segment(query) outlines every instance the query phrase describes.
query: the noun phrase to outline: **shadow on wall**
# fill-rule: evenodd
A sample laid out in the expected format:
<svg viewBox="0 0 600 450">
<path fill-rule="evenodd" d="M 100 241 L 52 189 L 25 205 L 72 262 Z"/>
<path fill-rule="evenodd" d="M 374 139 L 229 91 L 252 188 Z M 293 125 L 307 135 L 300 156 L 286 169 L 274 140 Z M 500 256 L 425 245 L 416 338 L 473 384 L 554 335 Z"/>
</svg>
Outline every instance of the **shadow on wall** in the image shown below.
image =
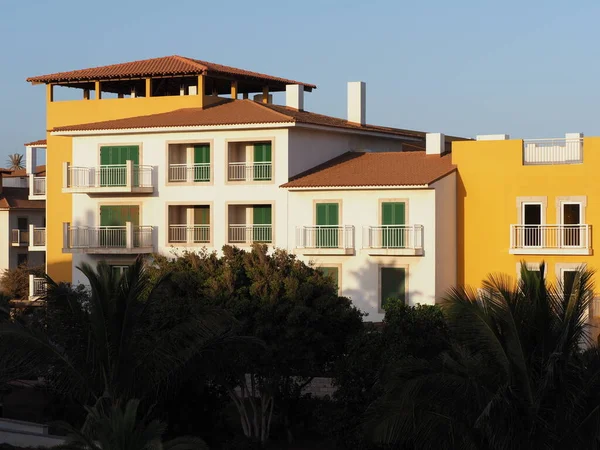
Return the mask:
<svg viewBox="0 0 600 450">
<path fill-rule="evenodd" d="M 383 319 L 384 313 L 380 308 L 380 267 L 386 266 L 368 260 L 366 264 L 362 264 L 360 268 L 356 270 L 347 272 L 342 274 L 342 282 L 343 286 L 351 286 L 343 288 L 342 295 L 351 299 L 354 305 L 364 312 L 368 313 L 367 320 L 372 321 L 379 321 Z M 406 287 L 406 299 L 408 304 L 412 306 L 418 304 L 435 304 L 435 297 L 427 294 L 421 290 L 415 289 L 411 286 L 410 270 L 407 270 Z M 326 266 L 326 262 L 320 262 L 320 265 Z M 388 267 L 395 267 L 391 263 Z M 401 267 L 400 263 L 397 267 Z"/>
<path fill-rule="evenodd" d="M 465 286 L 465 227 L 465 207 L 466 189 L 459 170 L 457 173 L 457 195 L 456 204 L 457 212 L 456 210 L 457 224 L 457 286 Z"/>
</svg>

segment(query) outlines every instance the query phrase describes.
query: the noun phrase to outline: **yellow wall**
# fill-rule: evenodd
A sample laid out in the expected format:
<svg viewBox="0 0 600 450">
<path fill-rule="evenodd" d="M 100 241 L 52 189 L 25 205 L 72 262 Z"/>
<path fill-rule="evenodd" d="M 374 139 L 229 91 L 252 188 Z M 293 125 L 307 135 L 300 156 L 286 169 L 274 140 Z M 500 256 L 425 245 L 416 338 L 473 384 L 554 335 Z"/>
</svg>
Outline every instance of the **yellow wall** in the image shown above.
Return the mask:
<svg viewBox="0 0 600 450">
<path fill-rule="evenodd" d="M 453 163 L 458 166 L 457 212 L 458 224 L 458 283 L 478 287 L 489 273 L 497 272 L 506 273 L 515 279 L 517 262 L 547 262 L 547 273 L 550 281 L 555 281 L 555 263 L 587 263 L 588 268 L 600 268 L 600 261 L 596 255 L 509 255 L 510 237 L 510 224 L 518 224 L 517 197 L 532 196 L 547 196 L 546 224 L 557 224 L 556 198 L 566 196 L 587 196 L 587 206 L 585 210 L 585 223 L 592 225 L 591 244 L 593 250 L 596 230 L 592 226 L 600 223 L 600 193 L 597 188 L 600 163 L 600 138 L 584 138 L 582 164 L 532 165 L 523 166 L 522 161 L 523 140 L 493 141 L 461 141 L 452 143 Z"/>
<path fill-rule="evenodd" d="M 164 97 L 87 100 L 53 102 L 47 102 L 47 130 L 60 126 L 94 122 L 166 112 L 182 108 L 200 107 L 203 100 L 198 96 L 172 96 Z M 63 222 L 71 222 L 72 206 L 71 194 L 62 194 L 62 162 L 72 162 L 72 141 L 70 137 L 51 136 L 49 131 L 47 135 L 48 142 L 46 155 L 47 163 L 47 273 L 56 281 L 71 281 L 71 254 L 62 254 L 63 240 L 62 227 Z M 204 105 L 219 101 L 219 97 L 208 97 L 204 96 Z"/>
</svg>

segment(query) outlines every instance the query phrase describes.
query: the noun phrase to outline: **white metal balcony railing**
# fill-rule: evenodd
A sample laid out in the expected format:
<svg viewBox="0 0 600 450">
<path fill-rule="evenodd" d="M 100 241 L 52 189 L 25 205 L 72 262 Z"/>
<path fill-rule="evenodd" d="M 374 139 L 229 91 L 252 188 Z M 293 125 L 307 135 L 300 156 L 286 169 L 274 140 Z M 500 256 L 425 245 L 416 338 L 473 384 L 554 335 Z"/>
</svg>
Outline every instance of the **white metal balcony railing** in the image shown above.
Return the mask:
<svg viewBox="0 0 600 450">
<path fill-rule="evenodd" d="M 145 165 L 135 165 L 129 160 L 127 164 L 115 165 L 103 165 L 96 167 L 83 167 L 71 166 L 65 162 L 65 188 L 74 190 L 81 189 L 116 188 L 153 188 L 152 181 L 153 167 Z"/>
<path fill-rule="evenodd" d="M 97 227 L 75 226 L 65 223 L 64 228 L 65 239 L 64 246 L 66 250 L 92 251 L 110 250 L 108 249 L 123 250 L 123 254 L 129 251 L 144 249 L 148 250 L 153 247 L 153 242 L 154 226 L 133 226 L 129 221 L 126 226 L 103 226 Z"/>
<path fill-rule="evenodd" d="M 29 274 L 29 300 L 35 300 L 45 296 L 47 291 L 47 283 L 45 278 L 35 277 L 35 275 Z"/>
<path fill-rule="evenodd" d="M 363 243 L 366 248 L 377 249 L 423 249 L 423 225 L 383 225 L 381 226 L 367 226 L 363 228 Z"/>
<path fill-rule="evenodd" d="M 168 237 L 169 243 L 206 243 L 210 242 L 210 225 L 188 225 L 185 224 L 181 225 L 169 225 L 169 235 Z"/>
<path fill-rule="evenodd" d="M 296 242 L 298 248 L 317 249 L 354 249 L 354 226 L 348 225 L 332 226 L 302 226 L 296 228 Z"/>
<path fill-rule="evenodd" d="M 28 245 L 29 241 L 29 230 L 27 229 L 24 230 L 20 229 L 12 229 L 11 232 L 11 244 L 14 246 Z"/>
<path fill-rule="evenodd" d="M 270 181 L 272 178 L 272 162 L 256 162 L 252 163 L 242 162 L 229 163 L 228 172 L 228 181 Z"/>
<path fill-rule="evenodd" d="M 525 251 L 534 252 L 539 250 L 568 252 L 569 251 L 589 251 L 590 235 L 590 226 L 586 224 L 574 225 L 521 225 L 514 224 L 510 226 L 510 247 L 511 251 Z"/>
<path fill-rule="evenodd" d="M 30 230 L 30 234 L 32 234 L 32 239 L 31 245 L 35 247 L 42 247 L 46 246 L 46 228 L 42 227 L 32 227 L 33 233 Z"/>
<path fill-rule="evenodd" d="M 268 224 L 260 225 L 234 224 L 229 224 L 228 241 L 230 243 L 272 243 L 272 225 Z"/>
<path fill-rule="evenodd" d="M 210 163 L 197 163 L 192 165 L 184 164 L 169 164 L 169 182 L 210 182 Z"/>
<path fill-rule="evenodd" d="M 540 165 L 581 163 L 583 160 L 583 138 L 577 138 L 546 139 L 526 140 L 523 141 L 523 165 Z"/>
</svg>

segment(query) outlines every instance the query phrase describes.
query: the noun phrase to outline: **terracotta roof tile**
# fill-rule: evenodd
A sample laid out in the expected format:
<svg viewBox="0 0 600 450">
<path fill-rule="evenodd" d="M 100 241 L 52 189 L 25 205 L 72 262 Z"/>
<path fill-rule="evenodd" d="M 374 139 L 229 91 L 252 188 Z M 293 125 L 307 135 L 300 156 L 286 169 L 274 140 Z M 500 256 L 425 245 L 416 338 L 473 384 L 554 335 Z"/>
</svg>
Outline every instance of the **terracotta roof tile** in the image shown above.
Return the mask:
<svg viewBox="0 0 600 450">
<path fill-rule="evenodd" d="M 27 82 L 38 83 L 52 83 L 72 81 L 89 81 L 103 79 L 125 78 L 172 75 L 223 75 L 235 78 L 239 77 L 283 84 L 300 84 L 310 89 L 315 89 L 316 85 L 278 77 L 195 59 L 175 55 L 169 56 L 84 69 L 38 76 L 28 78 Z"/>
<path fill-rule="evenodd" d="M 455 167 L 451 162 L 451 155 L 428 155 L 423 151 L 405 151 L 401 152 L 348 152 L 294 177 L 287 183 L 280 186 L 286 188 L 350 187 L 373 186 L 418 186 L 427 185 L 454 171 Z"/>
<path fill-rule="evenodd" d="M 342 119 L 290 108 L 284 106 L 260 103 L 250 100 L 228 100 L 224 99 L 222 103 L 203 109 L 199 108 L 187 108 L 165 113 L 92 123 L 58 127 L 53 130 L 57 132 L 80 131 L 113 130 L 139 128 L 151 128 L 232 125 L 280 123 L 302 123 L 321 126 L 381 133 L 410 138 L 422 138 L 426 135 L 422 132 L 370 125 L 362 126 Z"/>
<path fill-rule="evenodd" d="M 46 146 L 47 144 L 47 140 L 45 139 L 41 139 L 43 140 L 38 140 L 24 144 L 24 146 Z"/>
<path fill-rule="evenodd" d="M 41 200 L 28 200 L 29 191 L 28 188 L 4 187 L 0 193 L 0 209 L 45 209 L 45 201 Z"/>
<path fill-rule="evenodd" d="M 1 170 L 6 170 L 4 177 L 6 178 L 17 177 L 25 177 L 27 176 L 26 169 L 24 168 L 22 169 L 15 170 L 7 169 L 0 169 Z M 46 172 L 46 166 L 44 165 L 40 165 L 35 168 L 35 175 L 38 176 L 45 176 Z"/>
</svg>

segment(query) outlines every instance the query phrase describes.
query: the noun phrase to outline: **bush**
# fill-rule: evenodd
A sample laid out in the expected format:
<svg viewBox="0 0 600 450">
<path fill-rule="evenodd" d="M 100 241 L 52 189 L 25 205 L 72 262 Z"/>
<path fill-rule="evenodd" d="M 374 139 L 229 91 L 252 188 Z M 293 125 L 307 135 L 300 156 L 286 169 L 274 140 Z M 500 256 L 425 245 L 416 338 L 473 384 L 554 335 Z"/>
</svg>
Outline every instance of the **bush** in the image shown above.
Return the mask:
<svg viewBox="0 0 600 450">
<path fill-rule="evenodd" d="M 4 270 L 0 278 L 0 292 L 12 299 L 27 299 L 29 294 L 29 275 L 33 274 L 38 277 L 44 276 L 44 268 L 41 266 L 31 268 L 24 264 L 14 269 Z"/>
</svg>

